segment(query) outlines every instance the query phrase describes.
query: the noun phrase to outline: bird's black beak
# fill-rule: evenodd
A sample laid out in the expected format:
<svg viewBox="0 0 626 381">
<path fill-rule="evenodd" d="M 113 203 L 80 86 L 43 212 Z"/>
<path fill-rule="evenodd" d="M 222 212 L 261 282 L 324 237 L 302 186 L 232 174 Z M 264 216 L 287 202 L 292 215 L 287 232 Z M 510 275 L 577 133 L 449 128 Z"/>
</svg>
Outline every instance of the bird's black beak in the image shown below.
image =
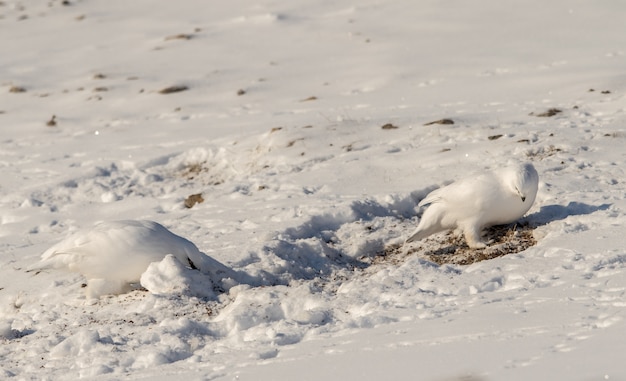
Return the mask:
<svg viewBox="0 0 626 381">
<path fill-rule="evenodd" d="M 521 197 L 523 203 L 524 202 L 525 202 L 526 197 L 524 196 Z"/>
</svg>

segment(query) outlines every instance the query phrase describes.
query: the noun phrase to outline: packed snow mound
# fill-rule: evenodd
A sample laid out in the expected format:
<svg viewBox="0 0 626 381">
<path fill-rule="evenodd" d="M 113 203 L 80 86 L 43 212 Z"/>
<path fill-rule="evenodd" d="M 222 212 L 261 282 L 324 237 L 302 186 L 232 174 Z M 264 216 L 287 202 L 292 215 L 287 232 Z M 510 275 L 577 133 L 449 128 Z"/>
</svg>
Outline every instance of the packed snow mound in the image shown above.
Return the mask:
<svg viewBox="0 0 626 381">
<path fill-rule="evenodd" d="M 535 200 L 538 188 L 538 173 L 532 164 L 526 163 L 503 168 L 476 176 L 465 178 L 432 192 L 420 202 L 419 206 L 430 205 L 424 213 L 416 230 L 406 241 L 410 242 L 420 240 L 438 232 L 449 229 L 460 229 L 463 233 L 470 248 L 482 248 L 486 247 L 480 235 L 483 228 L 495 225 L 508 224 L 522 217 L 530 208 Z"/>
<path fill-rule="evenodd" d="M 186 295 L 200 297 L 206 299 L 215 299 L 216 295 L 215 291 L 219 278 L 214 282 L 211 278 L 200 272 L 189 268 L 185 266 L 175 257 L 171 254 L 167 254 L 160 262 L 154 262 L 148 265 L 147 270 L 140 276 L 140 284 L 154 295 Z"/>
<path fill-rule="evenodd" d="M 102 222 L 91 229 L 79 231 L 42 253 L 42 261 L 32 269 L 53 268 L 65 268 L 83 275 L 87 280 L 86 296 L 91 297 L 98 297 L 105 294 L 118 294 L 130 291 L 130 284 L 139 282 L 142 275 L 153 262 L 160 262 L 169 254 L 182 265 L 213 275 L 216 279 L 233 275 L 231 270 L 199 251 L 195 244 L 186 239 L 175 234 L 156 222 L 137 220 L 124 220 L 120 221 Z M 178 273 L 182 273 L 183 269 L 178 269 Z"/>
</svg>

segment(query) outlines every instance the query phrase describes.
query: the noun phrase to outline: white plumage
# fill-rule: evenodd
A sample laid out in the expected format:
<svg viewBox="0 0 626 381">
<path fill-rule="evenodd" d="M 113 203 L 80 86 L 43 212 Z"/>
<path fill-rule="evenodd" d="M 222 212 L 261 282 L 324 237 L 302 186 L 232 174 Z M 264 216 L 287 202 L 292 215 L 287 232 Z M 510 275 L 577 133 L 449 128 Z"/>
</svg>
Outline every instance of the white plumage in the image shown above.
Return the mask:
<svg viewBox="0 0 626 381">
<path fill-rule="evenodd" d="M 435 233 L 450 229 L 456 229 L 462 231 L 468 244 L 472 248 L 483 248 L 487 246 L 481 239 L 481 232 L 484 228 L 495 225 L 511 223 L 522 217 L 531 207 L 536 197 L 538 186 L 538 173 L 532 164 L 527 163 L 503 168 L 490 172 L 460 180 L 431 192 L 420 202 L 418 206 L 430 205 L 423 214 L 417 228 L 406 242 L 411 242 L 422 239 Z"/>
<path fill-rule="evenodd" d="M 150 221 L 125 220 L 121 221 L 102 222 L 91 229 L 77 232 L 49 249 L 42 254 L 42 262 L 35 268 L 64 268 L 83 274 L 88 282 L 87 295 L 93 297 L 108 294 L 122 293 L 128 290 L 130 283 L 138 282 L 142 274 L 152 262 L 161 261 L 166 255 L 171 254 L 183 264 L 198 269 L 219 279 L 232 275 L 232 270 L 204 254 L 190 241 L 171 232 L 160 224 Z"/>
</svg>

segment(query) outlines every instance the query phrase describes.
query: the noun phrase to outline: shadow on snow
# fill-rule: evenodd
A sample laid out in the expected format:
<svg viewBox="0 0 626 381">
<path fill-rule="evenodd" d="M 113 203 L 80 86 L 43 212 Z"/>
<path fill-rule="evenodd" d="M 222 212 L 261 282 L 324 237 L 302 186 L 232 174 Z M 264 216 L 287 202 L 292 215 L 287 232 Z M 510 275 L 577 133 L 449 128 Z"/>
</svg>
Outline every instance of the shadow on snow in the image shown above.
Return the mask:
<svg viewBox="0 0 626 381">
<path fill-rule="evenodd" d="M 539 211 L 529 215 L 525 218 L 532 226 L 537 227 L 547 225 L 552 222 L 562 220 L 572 216 L 586 215 L 601 211 L 608 210 L 612 204 L 591 205 L 578 202 L 570 202 L 567 206 L 559 205 L 552 205 L 542 206 Z"/>
</svg>

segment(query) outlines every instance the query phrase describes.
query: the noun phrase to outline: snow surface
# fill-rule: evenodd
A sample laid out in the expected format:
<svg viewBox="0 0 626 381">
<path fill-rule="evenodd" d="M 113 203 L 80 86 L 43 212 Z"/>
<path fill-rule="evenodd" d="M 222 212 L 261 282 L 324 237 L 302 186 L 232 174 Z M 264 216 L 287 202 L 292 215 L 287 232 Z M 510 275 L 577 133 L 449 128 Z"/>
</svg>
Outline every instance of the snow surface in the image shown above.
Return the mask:
<svg viewBox="0 0 626 381">
<path fill-rule="evenodd" d="M 128 379 L 274 380 L 279 379 L 569 380 L 626 379 L 626 300 L 625 175 L 626 3 L 619 1 L 393 1 L 240 1 L 214 3 L 197 1 L 4 0 L 0 10 L 0 378 L 21 380 Z M 521 223 L 530 227 L 537 244 L 521 252 L 464 266 L 429 262 L 420 253 L 440 248 L 446 237 L 432 237 L 412 252 L 398 248 L 420 220 L 419 201 L 433 189 L 475 171 L 500 167 L 503 157 L 532 162 L 541 176 L 535 204 Z M 44 251 L 74 232 L 104 220 L 155 220 L 237 273 L 239 282 L 208 292 L 209 279 L 167 257 L 149 266 L 140 279 L 145 288 L 116 296 L 85 299 L 82 275 L 58 270 L 27 272 Z M 199 193 L 204 201 L 185 208 L 185 199 Z M 424 124 L 450 118 L 455 124 Z M 162 93 L 173 85 L 185 91 Z"/>
</svg>

